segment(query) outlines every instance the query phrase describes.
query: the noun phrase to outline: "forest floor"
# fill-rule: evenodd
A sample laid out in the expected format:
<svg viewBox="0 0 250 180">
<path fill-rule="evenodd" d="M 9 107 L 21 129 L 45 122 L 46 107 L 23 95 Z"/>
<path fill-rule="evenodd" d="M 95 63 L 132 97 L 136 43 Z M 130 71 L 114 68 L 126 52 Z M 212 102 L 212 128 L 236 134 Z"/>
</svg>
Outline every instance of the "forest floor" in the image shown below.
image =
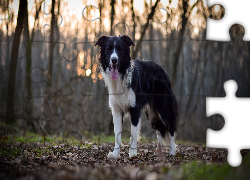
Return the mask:
<svg viewBox="0 0 250 180">
<path fill-rule="evenodd" d="M 78 141 L 73 138 L 67 140 L 52 136 L 43 137 L 32 133 L 26 133 L 21 135 L 0 135 L 0 179 L 22 179 L 26 180 L 39 179 L 58 179 L 62 180 L 71 179 L 98 179 L 102 180 L 107 179 L 139 179 L 153 180 L 160 179 L 244 179 L 250 175 L 249 171 L 250 165 L 250 154 L 248 150 L 242 150 L 243 162 L 239 167 L 234 168 L 227 164 L 227 150 L 223 149 L 207 148 L 203 145 L 193 144 L 177 144 L 177 151 L 175 156 L 170 156 L 165 148 L 162 154 L 155 155 L 157 145 L 155 141 L 146 141 L 138 142 L 138 153 L 137 157 L 129 158 L 128 154 L 129 150 L 129 143 L 125 141 L 121 149 L 120 156 L 117 160 L 106 159 L 106 155 L 114 149 L 114 142 L 104 141 L 98 143 L 94 140 L 89 139 L 84 141 Z"/>
</svg>

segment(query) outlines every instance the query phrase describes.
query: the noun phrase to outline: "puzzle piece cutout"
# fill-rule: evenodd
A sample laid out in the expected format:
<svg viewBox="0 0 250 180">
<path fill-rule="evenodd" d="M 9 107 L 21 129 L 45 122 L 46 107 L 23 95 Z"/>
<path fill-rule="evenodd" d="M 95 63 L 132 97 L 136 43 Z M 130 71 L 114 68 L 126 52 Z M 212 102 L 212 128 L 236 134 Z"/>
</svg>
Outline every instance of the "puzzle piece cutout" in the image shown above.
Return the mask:
<svg viewBox="0 0 250 180">
<path fill-rule="evenodd" d="M 207 131 L 207 137 L 206 146 L 209 147 L 226 148 L 229 150 L 228 155 L 228 161 L 230 165 L 235 167 L 240 165 L 242 158 L 240 152 L 241 149 L 250 149 L 250 143 L 248 146 L 248 138 L 250 134 L 248 129 L 249 125 L 249 119 L 250 113 L 249 115 L 248 107 L 250 106 L 250 102 L 249 98 L 236 98 L 235 94 L 237 89 L 237 85 L 235 81 L 232 80 L 225 82 L 224 87 L 226 94 L 226 98 L 211 98 L 213 97 L 206 98 L 207 104 L 207 117 L 217 113 L 222 114 L 225 119 L 225 126 L 218 132 L 213 131 L 209 129 Z"/>
<path fill-rule="evenodd" d="M 241 161 L 240 149 L 244 147 L 249 148 L 247 141 L 239 140 L 235 143 L 233 139 L 237 138 L 237 134 L 245 133 L 249 132 L 243 129 L 245 128 L 237 128 L 236 126 L 240 124 L 248 124 L 247 116 L 240 118 L 240 114 L 243 110 L 244 103 L 240 104 L 240 100 L 242 103 L 243 99 L 234 97 L 235 102 L 233 103 L 236 105 L 234 111 L 229 109 L 233 107 L 228 103 L 228 105 L 223 107 L 216 105 L 212 108 L 218 108 L 217 112 L 220 110 L 224 112 L 219 113 L 224 116 L 225 122 L 225 127 L 221 131 L 217 132 L 213 131 L 209 129 L 207 131 L 207 142 L 209 147 L 223 147 L 228 148 L 229 152 L 228 157 L 228 161 L 230 165 L 235 167 L 240 165 Z M 244 28 L 237 24 L 231 27 L 229 31 L 230 36 L 231 40 L 228 47 L 228 53 L 225 57 L 226 59 L 222 61 L 221 66 L 228 67 L 227 73 L 224 68 L 221 72 L 225 71 L 223 81 L 219 81 L 222 83 L 229 79 L 233 79 L 237 82 L 239 87 L 236 93 L 235 93 L 237 97 L 249 97 L 249 93 L 245 90 L 249 88 L 248 82 L 245 78 L 249 73 L 248 67 L 242 64 L 243 62 L 247 64 L 249 63 L 248 57 L 249 55 L 248 44 L 249 42 L 242 41 L 244 33 Z M 235 137 L 232 137 L 232 133 L 229 133 L 227 137 L 226 135 L 229 131 L 232 126 L 235 128 Z M 235 119 L 233 117 L 233 113 L 236 113 L 238 109 L 236 108 L 242 108 L 237 115 L 239 116 Z M 216 124 L 216 117 L 213 121 L 214 124 Z M 238 124 L 232 125 L 237 120 Z M 228 116 L 226 115 L 226 111 L 227 113 L 232 115 Z M 235 96 L 231 91 L 230 94 Z M 224 107 L 228 109 L 222 110 Z M 221 138 L 224 136 L 223 141 Z M 207 96 L 212 96 L 211 94 Z"/>
<path fill-rule="evenodd" d="M 250 24 L 248 23 L 248 19 L 243 17 L 249 17 L 250 13 L 247 7 L 247 1 L 245 0 L 240 0 L 236 2 L 232 0 L 206 0 L 208 1 L 208 5 L 218 4 L 222 3 L 221 4 L 225 9 L 225 13 L 224 17 L 220 20 L 219 21 L 208 18 L 207 21 L 207 40 L 226 41 L 230 41 L 230 36 L 229 38 L 228 32 L 232 24 L 238 23 L 244 26 L 245 30 L 246 29 L 244 38 L 242 39 L 245 41 L 250 41 Z"/>
</svg>

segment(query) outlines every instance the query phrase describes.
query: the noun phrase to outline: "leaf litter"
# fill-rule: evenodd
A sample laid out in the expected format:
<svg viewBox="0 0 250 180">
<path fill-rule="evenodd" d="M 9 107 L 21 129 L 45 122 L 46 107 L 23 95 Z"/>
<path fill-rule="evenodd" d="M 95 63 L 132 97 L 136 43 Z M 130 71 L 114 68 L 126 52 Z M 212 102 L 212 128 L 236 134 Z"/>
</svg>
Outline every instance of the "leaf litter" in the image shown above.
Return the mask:
<svg viewBox="0 0 250 180">
<path fill-rule="evenodd" d="M 222 163 L 226 161 L 228 151 L 225 149 L 221 149 L 207 148 L 203 146 L 191 146 L 177 145 L 177 151 L 175 156 L 169 155 L 167 148 L 163 148 L 163 154 L 158 156 L 155 152 L 157 145 L 155 142 L 150 143 L 142 142 L 138 142 L 138 156 L 131 158 L 128 157 L 129 149 L 129 144 L 124 144 L 121 148 L 120 157 L 117 159 L 107 159 L 107 154 L 114 149 L 114 143 L 102 143 L 98 144 L 90 142 L 82 142 L 78 145 L 72 145 L 67 143 L 55 145 L 38 143 L 5 143 L 1 142 L 0 151 L 0 179 L 62 179 L 147 179 L 166 179 L 170 174 L 168 173 L 170 169 L 177 168 L 189 162 L 196 161 L 203 164 Z"/>
</svg>

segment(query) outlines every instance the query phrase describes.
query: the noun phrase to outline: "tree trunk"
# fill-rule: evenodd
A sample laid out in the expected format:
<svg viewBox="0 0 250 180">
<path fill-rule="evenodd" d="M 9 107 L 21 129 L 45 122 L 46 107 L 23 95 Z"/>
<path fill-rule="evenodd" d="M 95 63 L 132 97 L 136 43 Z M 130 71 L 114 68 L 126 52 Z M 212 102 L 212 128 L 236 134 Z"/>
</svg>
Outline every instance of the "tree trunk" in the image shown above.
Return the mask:
<svg viewBox="0 0 250 180">
<path fill-rule="evenodd" d="M 189 5 L 189 0 L 182 0 L 182 12 L 183 12 L 181 16 L 181 23 L 182 23 L 180 31 L 179 41 L 175 52 L 173 56 L 174 56 L 173 59 L 174 59 L 173 70 L 172 87 L 174 87 L 176 83 L 177 72 L 177 68 L 179 60 L 180 53 L 183 46 L 184 38 L 185 29 L 186 25 L 188 22 L 189 16 L 191 15 L 192 11 L 193 10 L 195 6 L 197 6 L 200 0 L 197 0 L 196 3 L 194 3 L 190 10 L 191 11 L 188 11 Z"/>
<path fill-rule="evenodd" d="M 13 44 L 11 52 L 10 64 L 9 75 L 7 91 L 7 106 L 6 113 L 7 123 L 9 123 L 11 124 L 15 122 L 14 113 L 14 100 L 15 90 L 16 72 L 18 57 L 18 55 L 20 40 L 23 28 L 23 25 L 25 13 L 27 10 L 27 1 L 25 0 L 20 0 L 19 4 L 19 8 L 17 21 L 17 25 L 15 31 Z"/>
<path fill-rule="evenodd" d="M 114 7 L 116 2 L 114 1 L 116 0 L 111 0 L 111 4 L 110 2 L 111 8 L 111 15 L 110 19 L 111 17 L 110 30 L 110 36 L 113 36 L 114 34 L 113 26 L 114 20 L 115 11 L 115 7 Z"/>
<path fill-rule="evenodd" d="M 24 19 L 24 39 L 26 43 L 26 83 L 27 99 L 27 103 L 30 104 L 30 100 L 32 96 L 31 91 L 31 75 L 30 77 L 31 69 L 31 43 L 29 33 L 28 15 L 28 9 L 26 9 Z M 31 108 L 27 108 L 26 111 L 28 115 L 31 115 L 31 111 L 30 113 Z"/>
<path fill-rule="evenodd" d="M 181 28 L 179 34 L 180 34 L 179 37 L 179 41 L 175 52 L 173 56 L 174 62 L 173 67 L 173 71 L 172 86 L 174 87 L 176 82 L 177 70 L 177 68 L 179 60 L 180 53 L 183 46 L 184 37 L 185 29 L 187 23 L 188 17 L 187 15 L 188 3 L 189 0 L 182 0 L 182 8 L 183 12 L 181 16 Z"/>
<path fill-rule="evenodd" d="M 26 43 L 26 77 L 25 81 L 27 98 L 26 104 L 25 111 L 27 115 L 27 123 L 31 125 L 34 131 L 36 131 L 36 129 L 34 123 L 31 119 L 32 115 L 32 107 L 33 103 L 32 96 L 31 75 L 32 59 L 32 46 L 34 35 L 35 25 L 38 18 L 41 7 L 43 1 L 41 1 L 38 7 L 38 10 L 36 7 L 36 12 L 33 30 L 32 31 L 31 38 L 30 36 L 28 20 L 28 8 L 25 12 L 24 23 L 24 39 Z M 37 4 L 36 5 L 37 7 Z"/>
<path fill-rule="evenodd" d="M 32 53 L 31 51 L 32 43 L 30 39 L 29 25 L 28 22 L 28 9 L 26 9 L 24 17 L 24 40 L 26 44 L 26 77 L 25 81 L 26 89 L 26 95 L 27 99 L 25 105 L 25 110 L 27 119 L 27 124 L 32 126 L 33 130 L 36 131 L 36 129 L 31 117 L 32 115 L 32 103 L 33 105 L 32 98 L 31 79 L 31 75 L 32 57 Z"/>
<path fill-rule="evenodd" d="M 135 18 L 134 5 L 133 7 L 134 1 L 135 0 L 131 0 L 131 4 L 132 18 L 133 25 L 132 38 L 133 42 L 135 42 L 135 33 L 136 27 Z M 131 55 L 133 58 L 134 51 L 134 47 L 132 47 L 131 51 Z"/>
<path fill-rule="evenodd" d="M 54 35 L 55 19 L 55 15 L 54 11 L 55 7 L 55 0 L 52 0 L 51 15 L 52 16 L 51 19 L 51 24 L 50 41 L 49 56 L 48 73 L 47 90 L 49 92 L 51 92 L 52 88 L 52 82 L 53 66 L 53 58 L 54 42 Z"/>
<path fill-rule="evenodd" d="M 102 17 L 102 10 L 104 7 L 104 2 L 101 1 L 103 0 L 99 0 L 99 17 L 101 17 Z M 100 18 L 99 21 L 99 28 L 98 37 L 102 36 L 100 35 L 103 34 L 102 31 L 102 19 Z"/>
<path fill-rule="evenodd" d="M 56 58 L 57 62 L 56 67 L 57 65 L 56 77 L 55 88 L 57 91 L 60 83 L 61 83 L 62 71 L 62 58 L 60 54 L 60 44 L 57 44 L 57 45 L 55 49 Z M 57 15 L 55 19 L 56 24 L 55 22 L 56 27 L 55 28 L 56 42 L 59 42 L 60 40 L 60 35 L 58 19 L 59 19 L 58 16 L 60 13 L 60 0 L 58 0 L 57 5 Z M 78 29 L 76 32 L 76 36 L 77 38 Z"/>
</svg>

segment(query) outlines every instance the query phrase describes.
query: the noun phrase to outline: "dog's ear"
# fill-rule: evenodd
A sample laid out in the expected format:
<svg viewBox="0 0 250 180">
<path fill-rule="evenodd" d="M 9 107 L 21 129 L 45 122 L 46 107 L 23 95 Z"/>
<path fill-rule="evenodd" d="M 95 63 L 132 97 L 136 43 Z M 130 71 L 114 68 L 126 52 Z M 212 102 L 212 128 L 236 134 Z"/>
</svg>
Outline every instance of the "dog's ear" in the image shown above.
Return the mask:
<svg viewBox="0 0 250 180">
<path fill-rule="evenodd" d="M 135 46 L 133 42 L 129 36 L 125 35 L 124 35 L 120 37 L 130 48 L 131 45 Z"/>
<path fill-rule="evenodd" d="M 95 46 L 98 45 L 100 47 L 102 47 L 105 42 L 106 42 L 109 37 L 105 36 L 101 36 L 97 41 L 95 44 Z"/>
</svg>

